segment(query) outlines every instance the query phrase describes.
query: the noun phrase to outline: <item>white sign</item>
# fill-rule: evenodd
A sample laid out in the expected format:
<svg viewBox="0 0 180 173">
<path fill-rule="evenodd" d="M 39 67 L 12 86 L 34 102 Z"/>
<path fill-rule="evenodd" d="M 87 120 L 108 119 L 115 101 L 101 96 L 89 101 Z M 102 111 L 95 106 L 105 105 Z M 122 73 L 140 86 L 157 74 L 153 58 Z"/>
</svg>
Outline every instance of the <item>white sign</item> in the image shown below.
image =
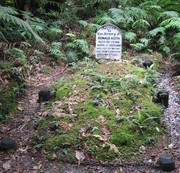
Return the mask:
<svg viewBox="0 0 180 173">
<path fill-rule="evenodd" d="M 121 59 L 122 51 L 122 35 L 120 30 L 117 26 L 110 24 L 105 24 L 97 31 L 96 36 L 96 58 L 99 59 L 112 59 L 117 60 Z"/>
</svg>

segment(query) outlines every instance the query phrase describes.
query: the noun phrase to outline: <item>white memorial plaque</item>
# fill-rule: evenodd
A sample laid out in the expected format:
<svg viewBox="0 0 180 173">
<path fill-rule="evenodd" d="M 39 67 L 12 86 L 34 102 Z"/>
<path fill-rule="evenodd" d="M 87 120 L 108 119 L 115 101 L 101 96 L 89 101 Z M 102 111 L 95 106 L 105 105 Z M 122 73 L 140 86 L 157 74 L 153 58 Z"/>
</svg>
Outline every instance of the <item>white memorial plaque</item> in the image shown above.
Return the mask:
<svg viewBox="0 0 180 173">
<path fill-rule="evenodd" d="M 97 31 L 96 36 L 96 59 L 106 59 L 119 60 L 121 59 L 122 51 L 122 35 L 120 30 L 117 26 L 110 24 L 105 24 Z"/>
</svg>

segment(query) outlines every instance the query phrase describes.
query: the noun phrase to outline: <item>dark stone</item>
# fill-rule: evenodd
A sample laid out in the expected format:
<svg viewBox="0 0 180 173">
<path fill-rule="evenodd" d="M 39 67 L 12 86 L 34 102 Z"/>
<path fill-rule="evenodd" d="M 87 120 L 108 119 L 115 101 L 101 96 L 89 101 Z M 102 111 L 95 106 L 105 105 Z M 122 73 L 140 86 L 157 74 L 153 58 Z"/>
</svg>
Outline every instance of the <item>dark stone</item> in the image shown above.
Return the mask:
<svg viewBox="0 0 180 173">
<path fill-rule="evenodd" d="M 38 97 L 39 95 L 38 102 L 39 103 L 43 102 L 48 101 L 55 96 L 55 91 L 52 89 L 44 89 L 40 91 L 39 90 Z"/>
<path fill-rule="evenodd" d="M 154 63 L 150 60 L 145 60 L 142 64 L 145 68 L 148 68 Z"/>
<path fill-rule="evenodd" d="M 171 154 L 163 153 L 165 154 L 161 154 L 158 159 L 158 163 L 161 170 L 166 171 L 173 171 L 175 168 L 175 161 L 172 155 Z"/>
<path fill-rule="evenodd" d="M 15 142 L 16 141 L 8 137 L 4 138 L 0 143 L 0 150 L 16 149 L 17 149 L 17 143 Z"/>
<path fill-rule="evenodd" d="M 157 103 L 159 103 L 166 107 L 167 109 L 169 100 L 169 95 L 168 91 L 162 90 L 158 92 L 157 95 Z"/>
</svg>

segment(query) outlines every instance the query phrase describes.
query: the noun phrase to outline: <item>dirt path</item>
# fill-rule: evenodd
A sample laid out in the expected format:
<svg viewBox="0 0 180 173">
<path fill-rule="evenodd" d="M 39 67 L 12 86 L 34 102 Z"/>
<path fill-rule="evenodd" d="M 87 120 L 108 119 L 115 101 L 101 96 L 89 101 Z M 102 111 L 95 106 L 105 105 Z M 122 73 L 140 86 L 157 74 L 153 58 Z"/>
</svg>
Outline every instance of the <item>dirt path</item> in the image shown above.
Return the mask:
<svg viewBox="0 0 180 173">
<path fill-rule="evenodd" d="M 45 151 L 43 150 L 39 151 L 35 150 L 33 146 L 35 139 L 35 131 L 34 126 L 39 118 L 37 112 L 38 105 L 37 101 L 38 93 L 42 88 L 49 87 L 53 82 L 58 81 L 61 77 L 69 74 L 69 70 L 65 70 L 65 66 L 63 65 L 51 70 L 51 73 L 48 75 L 40 72 L 38 66 L 35 71 L 36 75 L 32 76 L 28 79 L 28 87 L 27 91 L 24 95 L 19 101 L 19 114 L 7 121 L 2 123 L 0 129 L 0 139 L 7 136 L 11 137 L 17 141 L 19 147 L 16 151 L 0 152 L 0 173 L 67 173 L 86 173 L 90 172 L 95 173 L 127 173 L 131 172 L 135 173 L 146 172 L 157 173 L 162 171 L 152 167 L 159 153 L 168 150 L 164 147 L 168 145 L 172 145 L 171 150 L 177 162 L 176 167 L 178 168 L 174 172 L 179 173 L 180 170 L 178 169 L 179 165 L 178 159 L 180 159 L 179 143 L 180 119 L 179 120 L 180 114 L 179 109 L 178 109 L 180 102 L 177 88 L 174 88 L 174 83 L 170 76 L 167 81 L 160 82 L 168 86 L 167 90 L 170 91 L 170 106 L 165 112 L 165 121 L 171 123 L 167 126 L 169 131 L 169 135 L 163 139 L 168 142 L 164 146 L 161 142 L 156 148 L 150 147 L 146 149 L 144 155 L 147 155 L 145 161 L 146 165 L 141 163 L 123 164 L 115 163 L 102 165 L 94 163 L 87 163 L 77 168 L 77 164 L 71 165 L 65 163 L 53 162 L 47 160 L 44 156 Z"/>
</svg>

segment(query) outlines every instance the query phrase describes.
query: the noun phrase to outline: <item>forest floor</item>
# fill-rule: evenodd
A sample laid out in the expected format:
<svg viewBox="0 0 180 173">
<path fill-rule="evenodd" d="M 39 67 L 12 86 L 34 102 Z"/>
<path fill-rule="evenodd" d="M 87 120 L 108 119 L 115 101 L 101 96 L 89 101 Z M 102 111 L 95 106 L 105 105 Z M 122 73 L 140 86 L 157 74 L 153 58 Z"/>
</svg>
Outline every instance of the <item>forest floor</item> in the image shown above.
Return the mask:
<svg viewBox="0 0 180 173">
<path fill-rule="evenodd" d="M 170 92 L 170 106 L 165 111 L 165 125 L 167 128 L 167 135 L 159 137 L 159 143 L 155 146 L 150 146 L 142 149 L 146 164 L 140 163 L 124 163 L 120 164 L 115 162 L 104 164 L 94 162 L 88 163 L 89 162 L 83 163 L 78 168 L 76 163 L 72 164 L 47 160 L 44 156 L 46 151 L 34 149 L 33 144 L 35 140 L 35 131 L 34 126 L 38 120 L 39 105 L 37 102 L 38 96 L 38 92 L 45 87 L 50 87 L 53 82 L 55 82 L 61 78 L 72 74 L 72 70 L 70 67 L 66 67 L 64 63 L 59 63 L 59 65 L 54 68 L 49 68 L 49 74 L 42 73 L 42 69 L 47 65 L 37 65 L 34 69 L 34 74 L 36 75 L 31 76 L 27 79 L 28 87 L 24 95 L 19 98 L 18 105 L 19 112 L 16 116 L 1 123 L 0 132 L 0 139 L 7 136 L 13 138 L 18 144 L 18 149 L 4 152 L 0 152 L 0 173 L 91 173 L 130 173 L 128 172 L 137 173 L 158 173 L 162 172 L 155 165 L 159 154 L 166 152 L 171 152 L 176 161 L 176 170 L 172 173 L 180 173 L 180 138 L 179 134 L 180 130 L 180 112 L 179 107 L 180 101 L 179 88 L 178 84 L 180 80 L 179 75 L 173 76 L 174 72 L 179 70 L 179 65 L 175 65 L 168 61 L 166 61 L 164 70 L 163 70 L 161 79 L 159 88 L 166 89 Z"/>
</svg>

